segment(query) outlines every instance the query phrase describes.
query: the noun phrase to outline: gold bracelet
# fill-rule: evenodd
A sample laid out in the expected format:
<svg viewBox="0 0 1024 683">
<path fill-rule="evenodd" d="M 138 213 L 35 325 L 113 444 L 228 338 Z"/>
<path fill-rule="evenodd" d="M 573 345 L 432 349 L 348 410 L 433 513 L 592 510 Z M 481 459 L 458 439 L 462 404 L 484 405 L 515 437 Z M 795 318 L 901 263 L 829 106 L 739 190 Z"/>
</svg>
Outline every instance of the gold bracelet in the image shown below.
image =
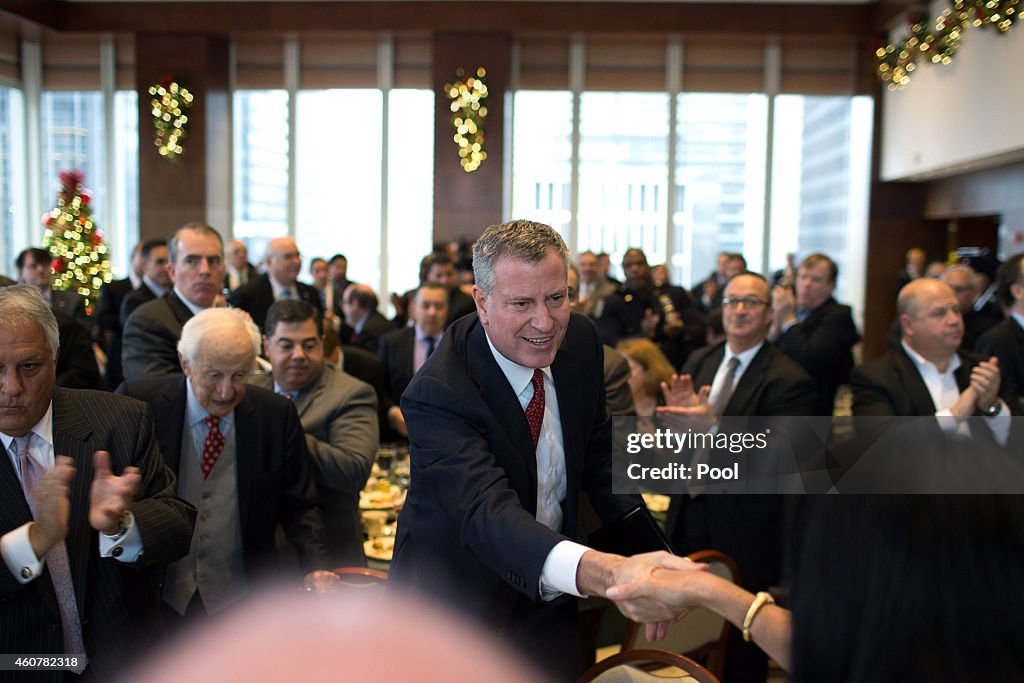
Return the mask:
<svg viewBox="0 0 1024 683">
<path fill-rule="evenodd" d="M 767 592 L 757 592 L 754 600 L 748 610 L 742 624 L 742 634 L 745 642 L 750 642 L 750 628 L 757 615 L 763 606 L 767 604 L 775 604 L 774 598 Z"/>
</svg>

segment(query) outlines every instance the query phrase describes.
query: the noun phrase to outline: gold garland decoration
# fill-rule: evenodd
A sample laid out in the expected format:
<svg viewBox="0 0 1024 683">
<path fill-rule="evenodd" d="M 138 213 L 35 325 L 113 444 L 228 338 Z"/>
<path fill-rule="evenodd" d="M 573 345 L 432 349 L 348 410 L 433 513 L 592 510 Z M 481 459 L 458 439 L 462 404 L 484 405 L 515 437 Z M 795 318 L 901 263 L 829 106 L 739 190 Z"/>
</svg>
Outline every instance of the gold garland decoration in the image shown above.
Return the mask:
<svg viewBox="0 0 1024 683">
<path fill-rule="evenodd" d="M 470 173 L 478 169 L 487 156 L 484 150 L 484 125 L 488 112 L 485 102 L 488 96 L 488 90 L 485 82 L 486 70 L 482 66 L 476 70 L 475 75 L 467 78 L 464 69 L 460 68 L 456 71 L 457 80 L 453 83 L 447 83 L 443 86 L 450 101 L 451 123 L 455 130 L 453 140 L 457 146 L 461 165 L 466 172 Z"/>
<path fill-rule="evenodd" d="M 982 28 L 995 27 L 1001 35 L 1008 32 L 1018 18 L 1018 6 L 1022 0 L 952 0 L 951 7 L 947 8 L 932 22 L 926 22 L 920 13 L 912 13 L 909 17 L 909 35 L 899 42 L 889 41 L 879 45 L 875 52 L 878 78 L 892 91 L 906 86 L 919 61 L 947 65 L 951 63 L 960 46 L 963 31 L 970 27 Z"/>
<path fill-rule="evenodd" d="M 151 110 L 155 132 L 154 143 L 162 157 L 172 161 L 178 158 L 184 151 L 181 143 L 187 135 L 187 126 L 189 119 L 185 112 L 193 105 L 194 96 L 184 87 L 166 75 L 160 81 L 149 87 L 148 92 L 151 97 Z"/>
</svg>

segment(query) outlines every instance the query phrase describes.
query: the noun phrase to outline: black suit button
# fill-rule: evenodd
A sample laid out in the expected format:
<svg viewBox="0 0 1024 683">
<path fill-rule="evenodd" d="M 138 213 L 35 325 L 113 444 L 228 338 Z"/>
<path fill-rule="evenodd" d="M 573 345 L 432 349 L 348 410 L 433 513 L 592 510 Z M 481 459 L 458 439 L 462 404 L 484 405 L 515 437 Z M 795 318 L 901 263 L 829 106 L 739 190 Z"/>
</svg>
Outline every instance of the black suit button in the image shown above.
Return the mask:
<svg viewBox="0 0 1024 683">
<path fill-rule="evenodd" d="M 124 552 L 123 547 L 117 546 L 119 547 L 115 547 L 111 552 L 111 555 L 116 558 L 121 556 Z"/>
</svg>

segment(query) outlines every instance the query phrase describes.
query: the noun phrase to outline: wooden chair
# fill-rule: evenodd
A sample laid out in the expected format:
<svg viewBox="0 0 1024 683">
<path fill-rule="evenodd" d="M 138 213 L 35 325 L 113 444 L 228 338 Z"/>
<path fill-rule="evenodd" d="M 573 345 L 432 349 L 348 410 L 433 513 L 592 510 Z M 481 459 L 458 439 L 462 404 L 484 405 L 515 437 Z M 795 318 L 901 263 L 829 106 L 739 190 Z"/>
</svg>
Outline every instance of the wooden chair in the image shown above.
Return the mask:
<svg viewBox="0 0 1024 683">
<path fill-rule="evenodd" d="M 730 625 L 727 620 L 707 609 L 696 609 L 670 628 L 667 637 L 661 641 L 653 642 L 647 640 L 644 626 L 631 621 L 627 622 L 622 651 L 653 648 L 661 649 L 683 654 L 690 658 L 702 660 L 715 676 L 721 677 Z M 718 551 L 702 550 L 688 556 L 692 561 L 710 564 L 708 570 L 734 583 L 739 583 L 739 572 L 735 562 L 728 556 Z"/>
<path fill-rule="evenodd" d="M 332 572 L 340 578 L 343 588 L 364 589 L 379 587 L 383 587 L 388 578 L 388 574 L 380 570 L 364 567 L 359 567 L 341 567 L 333 569 Z"/>
<path fill-rule="evenodd" d="M 664 650 L 646 649 L 636 649 L 618 653 L 595 664 L 586 670 L 578 680 L 579 683 L 653 683 L 676 680 L 691 680 L 700 683 L 719 683 L 719 679 L 707 669 L 686 656 Z M 667 672 L 651 673 L 651 670 L 658 670 L 673 667 L 679 670 L 675 675 Z"/>
</svg>

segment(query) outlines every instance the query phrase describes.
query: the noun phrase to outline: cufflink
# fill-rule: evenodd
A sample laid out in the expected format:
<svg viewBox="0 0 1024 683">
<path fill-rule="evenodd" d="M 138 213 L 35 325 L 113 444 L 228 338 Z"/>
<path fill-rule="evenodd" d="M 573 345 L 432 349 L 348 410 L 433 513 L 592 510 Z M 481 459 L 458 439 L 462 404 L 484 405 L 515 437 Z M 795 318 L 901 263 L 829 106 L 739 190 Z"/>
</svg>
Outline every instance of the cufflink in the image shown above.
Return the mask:
<svg viewBox="0 0 1024 683">
<path fill-rule="evenodd" d="M 121 556 L 123 554 L 124 550 L 122 546 L 117 546 L 111 550 L 111 555 L 116 558 Z"/>
<path fill-rule="evenodd" d="M 32 570 L 29 567 L 25 566 L 20 569 L 20 574 L 23 579 L 27 579 L 31 578 L 33 574 Z"/>
</svg>

